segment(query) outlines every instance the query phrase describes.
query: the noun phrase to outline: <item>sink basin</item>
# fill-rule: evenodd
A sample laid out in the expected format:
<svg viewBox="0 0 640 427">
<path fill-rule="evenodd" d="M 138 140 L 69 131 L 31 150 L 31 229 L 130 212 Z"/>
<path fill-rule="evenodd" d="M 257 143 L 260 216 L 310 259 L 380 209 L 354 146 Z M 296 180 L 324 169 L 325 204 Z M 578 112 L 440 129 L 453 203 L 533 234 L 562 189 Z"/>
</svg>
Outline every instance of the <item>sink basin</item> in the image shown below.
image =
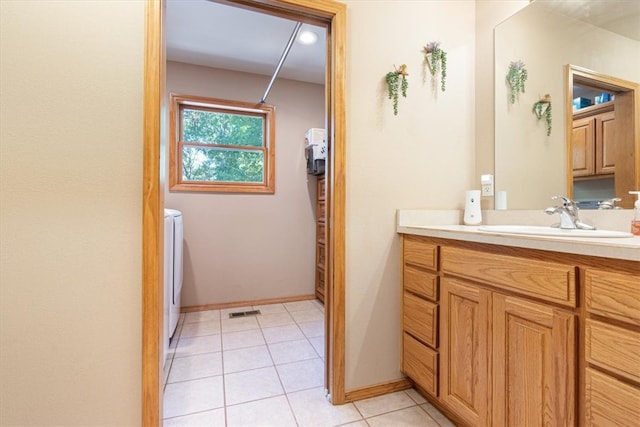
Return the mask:
<svg viewBox="0 0 640 427">
<path fill-rule="evenodd" d="M 561 229 L 547 226 L 504 225 L 487 225 L 478 227 L 479 231 L 504 234 L 515 234 L 536 235 L 560 237 L 581 237 L 604 238 L 623 238 L 634 237 L 631 233 L 618 231 L 602 230 L 565 229 Z"/>
</svg>

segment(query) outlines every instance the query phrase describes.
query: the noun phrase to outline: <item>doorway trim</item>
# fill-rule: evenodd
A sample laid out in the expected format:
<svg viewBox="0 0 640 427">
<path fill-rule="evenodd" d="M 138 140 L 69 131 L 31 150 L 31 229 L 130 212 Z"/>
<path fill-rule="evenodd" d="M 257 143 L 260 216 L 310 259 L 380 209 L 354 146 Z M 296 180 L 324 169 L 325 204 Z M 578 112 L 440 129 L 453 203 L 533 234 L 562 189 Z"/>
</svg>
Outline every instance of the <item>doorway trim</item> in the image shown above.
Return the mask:
<svg viewBox="0 0 640 427">
<path fill-rule="evenodd" d="M 346 5 L 332 0 L 224 0 L 220 2 L 282 16 L 295 16 L 311 22 L 321 22 L 327 25 L 329 51 L 326 82 L 327 116 L 327 128 L 329 155 L 327 179 L 328 187 L 328 234 L 329 244 L 327 272 L 328 316 L 327 326 L 328 384 L 333 405 L 345 403 L 345 298 L 346 184 L 346 104 L 345 100 L 346 30 Z M 146 0 L 145 17 L 144 90 L 143 132 L 142 291 L 142 426 L 158 426 L 162 424 L 162 357 L 163 331 L 162 252 L 163 233 L 162 226 L 165 173 L 161 163 L 162 149 L 161 125 L 165 108 L 163 104 L 165 77 L 164 0 Z"/>
</svg>

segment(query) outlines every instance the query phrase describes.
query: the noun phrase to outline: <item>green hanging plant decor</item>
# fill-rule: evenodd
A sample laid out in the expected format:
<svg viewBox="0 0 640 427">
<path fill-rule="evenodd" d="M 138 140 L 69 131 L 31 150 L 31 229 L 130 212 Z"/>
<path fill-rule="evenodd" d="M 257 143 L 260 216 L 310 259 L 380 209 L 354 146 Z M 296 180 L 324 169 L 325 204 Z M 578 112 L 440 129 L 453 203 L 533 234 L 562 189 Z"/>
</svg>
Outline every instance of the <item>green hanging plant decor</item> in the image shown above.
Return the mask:
<svg viewBox="0 0 640 427">
<path fill-rule="evenodd" d="M 385 80 L 387 85 L 389 99 L 393 100 L 393 105 L 394 115 L 397 115 L 398 111 L 398 101 L 400 93 L 405 99 L 407 95 L 408 83 L 406 76 L 408 76 L 407 68 L 406 64 L 403 64 L 397 69 L 394 64 L 395 71 L 392 71 L 386 74 Z"/>
<path fill-rule="evenodd" d="M 511 104 L 514 104 L 519 93 L 525 93 L 525 83 L 527 79 L 528 73 L 523 62 L 519 60 L 520 61 L 510 62 L 509 69 L 507 75 L 507 80 L 509 84 L 510 88 L 510 96 Z"/>
<path fill-rule="evenodd" d="M 545 96 L 538 101 L 533 104 L 533 111 L 536 115 L 537 119 L 540 120 L 544 117 L 547 127 L 547 136 L 549 136 L 551 132 L 552 126 L 552 117 L 551 98 L 549 94 L 545 94 Z"/>
<path fill-rule="evenodd" d="M 441 89 L 444 92 L 446 88 L 447 64 L 447 54 L 440 46 L 440 42 L 436 41 L 433 41 L 424 46 L 425 58 L 431 75 L 435 77 L 438 72 L 440 73 Z"/>
</svg>

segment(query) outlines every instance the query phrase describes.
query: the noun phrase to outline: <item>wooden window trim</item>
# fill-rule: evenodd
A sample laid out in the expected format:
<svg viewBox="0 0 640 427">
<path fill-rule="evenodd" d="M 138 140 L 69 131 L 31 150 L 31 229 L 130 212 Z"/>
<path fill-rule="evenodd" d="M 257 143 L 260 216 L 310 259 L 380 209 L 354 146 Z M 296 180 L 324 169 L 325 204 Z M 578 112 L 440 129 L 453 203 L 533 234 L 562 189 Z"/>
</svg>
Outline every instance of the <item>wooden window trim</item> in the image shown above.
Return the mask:
<svg viewBox="0 0 640 427">
<path fill-rule="evenodd" d="M 171 93 L 170 98 L 169 141 L 169 191 L 194 192 L 229 193 L 252 193 L 275 194 L 275 107 L 267 104 L 256 104 L 197 96 L 175 94 Z M 264 144 L 260 147 L 194 143 L 184 143 L 180 137 L 181 132 L 180 111 L 183 106 L 201 110 L 228 113 L 236 112 L 254 116 L 264 117 Z M 254 151 L 264 152 L 264 181 L 260 183 L 227 182 L 191 181 L 182 181 L 182 149 L 185 145 L 194 147 L 221 148 L 233 150 Z"/>
</svg>

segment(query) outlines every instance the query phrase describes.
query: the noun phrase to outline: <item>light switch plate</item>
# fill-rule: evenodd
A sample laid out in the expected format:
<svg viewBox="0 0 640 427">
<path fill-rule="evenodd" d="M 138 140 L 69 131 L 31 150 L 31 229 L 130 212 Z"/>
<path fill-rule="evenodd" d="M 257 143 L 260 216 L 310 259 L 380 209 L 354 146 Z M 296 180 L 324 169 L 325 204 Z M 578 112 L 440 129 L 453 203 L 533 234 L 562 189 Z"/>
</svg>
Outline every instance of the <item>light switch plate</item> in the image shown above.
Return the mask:
<svg viewBox="0 0 640 427">
<path fill-rule="evenodd" d="M 489 174 L 484 174 L 486 175 L 481 175 L 481 182 L 482 196 L 493 196 L 494 194 L 494 186 L 493 175 Z"/>
</svg>

